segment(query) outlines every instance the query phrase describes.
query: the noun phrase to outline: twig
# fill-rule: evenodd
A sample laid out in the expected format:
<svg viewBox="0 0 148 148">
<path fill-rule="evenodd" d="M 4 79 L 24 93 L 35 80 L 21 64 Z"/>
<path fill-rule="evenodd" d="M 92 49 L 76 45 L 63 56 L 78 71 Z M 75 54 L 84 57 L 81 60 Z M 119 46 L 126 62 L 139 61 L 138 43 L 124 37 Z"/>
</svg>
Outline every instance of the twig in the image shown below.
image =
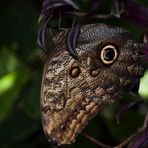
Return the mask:
<svg viewBox="0 0 148 148">
<path fill-rule="evenodd" d="M 129 146 L 132 142 L 132 140 L 134 140 L 137 136 L 143 132 L 144 132 L 144 131 L 148 126 L 148 112 L 147 110 L 145 117 L 144 122 L 142 127 L 140 128 L 133 134 L 123 142 L 120 144 L 114 147 L 107 145 L 103 143 L 98 140 L 97 140 L 86 133 L 83 132 L 82 135 L 88 139 L 102 148 L 123 148 L 128 147 L 128 144 Z"/>
<path fill-rule="evenodd" d="M 145 117 L 144 122 L 142 127 L 137 130 L 138 131 L 133 134 L 123 142 L 117 146 L 113 147 L 116 148 L 123 148 L 131 143 L 132 141 L 133 140 L 141 133 L 148 127 L 148 112 L 147 110 Z"/>
<path fill-rule="evenodd" d="M 86 133 L 84 132 L 81 134 L 88 139 L 102 148 L 114 148 L 110 146 L 103 143 L 98 140 L 97 140 Z"/>
<path fill-rule="evenodd" d="M 143 131 L 143 128 L 140 129 L 135 133 L 128 138 L 123 142 L 117 146 L 113 147 L 116 148 L 123 148 L 129 144 L 133 139 Z"/>
</svg>

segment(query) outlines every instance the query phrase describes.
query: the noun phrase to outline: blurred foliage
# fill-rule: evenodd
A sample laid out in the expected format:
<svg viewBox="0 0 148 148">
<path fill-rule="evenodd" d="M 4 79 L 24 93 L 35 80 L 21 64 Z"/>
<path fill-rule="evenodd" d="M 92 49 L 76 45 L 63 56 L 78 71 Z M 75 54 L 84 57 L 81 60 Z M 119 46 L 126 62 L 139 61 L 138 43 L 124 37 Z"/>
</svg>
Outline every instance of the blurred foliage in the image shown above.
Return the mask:
<svg viewBox="0 0 148 148">
<path fill-rule="evenodd" d="M 144 72 L 146 73 L 145 74 L 143 78 L 141 78 L 141 85 L 140 83 L 139 93 L 142 95 L 140 96 L 147 97 L 148 97 L 148 70 Z"/>
<path fill-rule="evenodd" d="M 37 21 L 42 5 L 42 1 L 36 0 L 0 0 L 0 16 L 1 20 L 0 27 L 0 148 L 31 148 L 50 147 L 48 142 L 44 135 L 40 121 L 40 89 L 43 65 L 43 64 L 39 57 L 39 50 L 36 42 L 38 27 Z M 142 125 L 145 109 L 144 105 L 137 106 L 125 113 L 118 126 L 116 122 L 116 117 L 117 111 L 120 107 L 120 103 L 114 103 L 114 104 L 107 106 L 100 112 L 96 118 L 91 121 L 85 131 L 97 139 L 101 140 L 107 144 L 111 144 L 114 145 L 122 141 L 131 134 L 139 127 Z M 129 29 L 134 35 L 137 40 L 142 38 L 143 29 L 136 26 L 123 20 L 111 19 L 113 20 L 105 20 L 108 23 L 114 25 L 122 26 Z M 144 64 L 146 70 L 144 78 L 142 78 L 140 88 L 140 94 L 147 99 L 148 97 L 148 66 L 146 62 Z M 97 147 L 96 145 L 80 135 L 77 139 L 76 143 L 66 147 L 72 148 L 77 147 Z M 122 101 L 122 103 L 126 103 L 137 98 L 127 94 Z M 89 1 L 84 0 L 86 5 L 82 4 L 83 9 L 86 10 L 89 8 Z M 105 6 L 101 8 L 102 13 L 109 5 L 107 0 L 104 3 Z M 140 1 L 144 4 L 147 5 L 147 0 Z M 104 20 L 99 21 L 104 22 Z"/>
</svg>

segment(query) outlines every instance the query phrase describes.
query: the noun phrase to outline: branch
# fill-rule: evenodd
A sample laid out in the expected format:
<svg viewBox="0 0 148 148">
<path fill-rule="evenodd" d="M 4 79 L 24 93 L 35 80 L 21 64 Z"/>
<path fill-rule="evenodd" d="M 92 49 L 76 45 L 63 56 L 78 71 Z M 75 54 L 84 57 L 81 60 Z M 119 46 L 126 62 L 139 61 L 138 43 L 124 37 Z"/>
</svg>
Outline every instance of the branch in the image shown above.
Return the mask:
<svg viewBox="0 0 148 148">
<path fill-rule="evenodd" d="M 89 135 L 83 132 L 82 135 L 88 139 L 102 148 L 112 148 L 112 147 L 103 143 L 98 140 L 97 140 Z"/>
<path fill-rule="evenodd" d="M 97 140 L 89 135 L 83 132 L 82 135 L 97 145 L 102 148 L 123 148 L 127 147 L 125 148 L 129 147 L 140 134 L 145 133 L 143 132 L 147 129 L 145 128 L 148 128 L 148 110 L 147 110 L 144 121 L 143 126 L 140 128 L 133 134 L 123 142 L 120 144 L 114 147 L 107 145 L 103 143 L 98 140 Z"/>
<path fill-rule="evenodd" d="M 136 137 L 137 137 L 141 134 L 146 130 L 147 127 L 148 129 L 148 110 L 147 110 L 144 121 L 143 126 L 137 130 L 138 131 L 133 134 L 123 142 L 117 146 L 113 147 L 116 148 L 124 148 L 126 145 L 126 147 L 131 144 L 132 144 Z"/>
</svg>

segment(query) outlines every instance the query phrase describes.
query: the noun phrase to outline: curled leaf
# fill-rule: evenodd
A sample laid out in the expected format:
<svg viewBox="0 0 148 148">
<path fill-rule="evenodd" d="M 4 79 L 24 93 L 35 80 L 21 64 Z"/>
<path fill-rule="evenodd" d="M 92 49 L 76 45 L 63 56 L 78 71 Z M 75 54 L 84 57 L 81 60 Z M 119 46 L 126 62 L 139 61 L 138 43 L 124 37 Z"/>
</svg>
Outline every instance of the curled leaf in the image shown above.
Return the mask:
<svg viewBox="0 0 148 148">
<path fill-rule="evenodd" d="M 148 30 L 146 30 L 144 36 L 144 42 L 145 44 L 144 48 L 144 52 L 146 57 L 147 62 L 148 60 Z"/>
<path fill-rule="evenodd" d="M 76 47 L 76 42 L 78 38 L 80 30 L 80 26 L 84 23 L 89 19 L 91 18 L 91 16 L 95 15 L 96 9 L 98 8 L 99 4 L 100 1 L 94 0 L 92 2 L 92 9 L 85 15 L 81 18 L 78 24 L 78 25 L 73 28 L 72 27 L 68 33 L 66 40 L 68 48 L 68 52 L 69 52 L 71 56 L 77 60 L 79 59 L 78 52 L 77 54 L 76 49 L 75 45 Z"/>
<path fill-rule="evenodd" d="M 37 40 L 39 47 L 45 51 L 47 51 L 45 43 L 46 38 L 45 40 L 47 31 L 47 25 L 49 21 L 50 19 L 51 21 L 52 15 L 49 19 L 48 17 L 48 21 L 47 19 L 46 22 L 42 24 L 40 28 L 39 27 L 38 35 L 38 39 Z"/>
<path fill-rule="evenodd" d="M 144 47 L 144 53 L 146 57 L 147 62 L 148 60 L 148 45 L 147 43 Z"/>
<path fill-rule="evenodd" d="M 59 0 L 61 1 L 57 0 L 44 0 L 43 3 L 43 8 L 41 12 L 40 19 L 41 21 L 42 19 L 46 20 L 50 17 L 53 16 L 53 18 L 58 18 L 64 16 L 66 14 L 70 14 L 75 11 L 78 11 L 79 9 L 78 5 L 76 3 L 75 4 L 73 0 Z M 60 17 L 59 15 L 60 13 Z"/>
<path fill-rule="evenodd" d="M 73 56 L 77 61 L 79 58 L 79 57 L 76 51 L 76 46 L 75 48 L 77 38 L 78 38 L 80 30 L 80 25 L 77 25 L 77 26 L 71 29 L 70 30 L 67 35 L 66 41 L 68 48 L 67 48 L 70 55 Z"/>
<path fill-rule="evenodd" d="M 147 26 L 148 28 L 148 8 L 144 6 L 139 4 L 134 0 L 125 0 L 124 2 L 125 12 L 122 17 L 131 21 L 132 21 L 137 24 L 141 26 L 146 28 Z"/>
<path fill-rule="evenodd" d="M 79 8 L 78 7 L 74 2 L 75 1 L 69 0 L 44 0 L 43 3 L 43 8 L 41 12 L 41 14 L 39 18 L 39 22 L 42 23 L 39 29 L 38 36 L 38 40 L 37 38 L 38 44 L 43 50 L 47 51 L 45 43 L 46 37 L 47 27 L 50 21 L 57 19 L 60 19 L 65 16 L 69 14 L 71 14 L 76 11 L 78 11 Z"/>
<path fill-rule="evenodd" d="M 148 126 L 144 131 L 137 136 L 131 146 L 131 148 L 147 148 L 148 146 Z"/>
</svg>

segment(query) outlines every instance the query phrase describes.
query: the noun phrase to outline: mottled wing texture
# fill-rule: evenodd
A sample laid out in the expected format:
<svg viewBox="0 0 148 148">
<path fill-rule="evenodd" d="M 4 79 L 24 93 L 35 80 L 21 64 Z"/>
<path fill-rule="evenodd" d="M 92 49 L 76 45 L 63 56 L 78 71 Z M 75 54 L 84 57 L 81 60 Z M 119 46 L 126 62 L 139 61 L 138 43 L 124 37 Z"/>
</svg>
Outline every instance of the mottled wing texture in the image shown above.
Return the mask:
<svg viewBox="0 0 148 148">
<path fill-rule="evenodd" d="M 45 64 L 43 77 L 42 81 L 41 96 L 41 102 L 42 122 L 44 131 L 48 138 L 50 140 L 55 142 L 59 145 L 65 144 L 69 144 L 74 142 L 76 137 L 87 124 L 90 119 L 92 119 L 105 104 L 108 104 L 121 97 L 125 93 L 133 89 L 133 87 L 139 83 L 139 79 L 143 74 L 143 68 L 140 63 L 141 61 L 140 54 L 139 45 L 132 40 L 128 31 L 121 28 L 108 26 L 104 24 L 93 24 L 91 25 L 85 25 L 81 27 L 79 37 L 77 41 L 76 48 L 80 60 L 76 60 L 69 55 L 66 44 L 65 43 L 67 32 L 61 32 L 54 38 L 55 46 L 54 53 L 51 55 L 49 57 Z M 105 45 L 115 45 L 117 48 L 118 56 L 116 60 L 110 65 L 106 65 L 101 61 L 100 56 L 100 52 Z"/>
</svg>

